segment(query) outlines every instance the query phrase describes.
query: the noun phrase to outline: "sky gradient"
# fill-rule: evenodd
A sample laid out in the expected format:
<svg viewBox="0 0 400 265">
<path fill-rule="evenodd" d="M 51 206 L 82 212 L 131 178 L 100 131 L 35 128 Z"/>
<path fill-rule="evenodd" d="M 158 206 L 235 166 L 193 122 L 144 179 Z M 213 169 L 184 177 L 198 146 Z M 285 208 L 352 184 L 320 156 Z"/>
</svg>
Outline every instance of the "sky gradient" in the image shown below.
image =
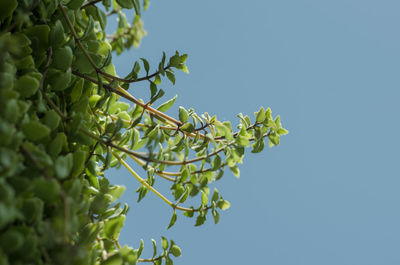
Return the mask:
<svg viewBox="0 0 400 265">
<path fill-rule="evenodd" d="M 400 211 L 399 136 L 400 34 L 400 1 L 339 0 L 331 1 L 312 0 L 192 1 L 175 0 L 159 1 L 153 0 L 143 18 L 148 35 L 143 39 L 141 47 L 113 60 L 120 75 L 130 71 L 134 61 L 141 57 L 147 58 L 153 66 L 158 65 L 163 51 L 172 56 L 175 50 L 189 54 L 187 63 L 190 74 L 177 74 L 177 84 L 162 87 L 167 91 L 164 101 L 178 94 L 178 100 L 168 113 L 177 117 L 178 106 L 193 107 L 197 113 L 207 112 L 218 116 L 220 120 L 231 120 L 234 125 L 238 122 L 236 115 L 240 112 L 251 115 L 262 106 L 271 108 L 274 115 L 280 114 L 283 125 L 291 134 L 282 137 L 280 147 L 267 148 L 260 154 L 246 153 L 239 180 L 229 173 L 216 185 L 223 197 L 231 202 L 231 208 L 221 214 L 220 223 L 215 226 L 210 218 L 202 227 L 194 227 L 194 220 L 180 214 L 174 227 L 166 231 L 171 215 L 171 209 L 151 193 L 138 205 L 135 191 L 139 184 L 124 169 L 108 172 L 112 182 L 127 185 L 127 190 L 121 200 L 130 203 L 131 208 L 120 241 L 138 248 L 141 237 L 145 244 L 144 257 L 152 256 L 151 237 L 159 241 L 161 235 L 174 240 L 182 248 L 183 256 L 174 260 L 176 265 L 264 264 L 283 265 L 400 265 Z M 131 87 L 132 94 L 148 99 L 149 93 L 147 87 Z"/>
</svg>

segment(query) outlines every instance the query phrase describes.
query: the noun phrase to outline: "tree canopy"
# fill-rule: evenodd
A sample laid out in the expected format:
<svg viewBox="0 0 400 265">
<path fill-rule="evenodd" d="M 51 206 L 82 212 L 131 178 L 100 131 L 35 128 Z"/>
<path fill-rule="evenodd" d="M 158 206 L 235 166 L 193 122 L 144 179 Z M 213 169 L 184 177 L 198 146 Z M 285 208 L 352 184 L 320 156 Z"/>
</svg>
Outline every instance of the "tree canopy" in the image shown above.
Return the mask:
<svg viewBox="0 0 400 265">
<path fill-rule="evenodd" d="M 138 249 L 119 245 L 118 238 L 129 207 L 117 201 L 126 188 L 120 185 L 111 185 L 107 177 L 107 168 L 123 167 L 138 180 L 138 202 L 152 191 L 172 209 L 172 215 L 168 228 L 174 225 L 180 212 L 185 216 L 194 218 L 196 226 L 202 225 L 209 216 L 218 224 L 220 211 L 228 209 L 230 205 L 216 189 L 210 191 L 209 184 L 221 179 L 226 169 L 239 178 L 240 172 L 238 166 L 242 162 L 247 146 L 254 154 L 263 151 L 265 139 L 269 146 L 279 145 L 280 137 L 288 132 L 281 125 L 280 116 L 273 117 L 270 109 L 261 107 L 252 117 L 239 113 L 237 126 L 207 113 L 197 114 L 194 109 L 180 106 L 178 118 L 167 115 L 166 111 L 172 107 L 176 99 L 162 100 L 166 86 L 175 84 L 175 71 L 189 72 L 185 63 L 188 56 L 178 52 L 168 55 L 160 51 L 160 63 L 152 67 L 144 57 L 132 65 L 132 69 L 127 76 L 119 77 L 111 57 L 138 45 L 145 34 L 140 14 L 148 8 L 148 1 L 130 0 L 1 0 L 0 5 L 0 248 L 0 264 L 133 264 L 145 262 L 172 264 L 172 257 L 180 257 L 181 251 L 174 241 L 161 237 L 161 247 L 153 240 L 153 257 L 142 257 L 143 240 Z M 138 99 L 129 90 L 139 82 L 149 83 L 148 98 Z M 107 18 L 118 16 L 118 25 L 114 32 L 106 32 Z M 170 191 L 159 191 L 155 183 L 162 179 L 170 183 Z M 146 176 L 141 176 L 134 170 L 133 163 L 145 169 Z M 135 14 L 130 23 L 123 11 L 131 9 Z M 194 197 L 201 197 L 200 205 L 193 205 Z"/>
</svg>

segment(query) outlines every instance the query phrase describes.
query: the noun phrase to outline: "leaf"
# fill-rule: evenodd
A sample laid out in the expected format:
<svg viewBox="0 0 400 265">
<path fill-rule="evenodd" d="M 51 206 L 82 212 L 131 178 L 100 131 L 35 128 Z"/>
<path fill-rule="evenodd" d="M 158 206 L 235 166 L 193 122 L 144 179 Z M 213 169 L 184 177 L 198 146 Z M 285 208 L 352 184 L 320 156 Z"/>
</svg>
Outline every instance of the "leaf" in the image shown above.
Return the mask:
<svg viewBox="0 0 400 265">
<path fill-rule="evenodd" d="M 226 209 L 230 208 L 230 203 L 227 201 L 222 199 L 218 201 L 217 206 L 219 208 L 222 210 L 226 210 Z"/>
<path fill-rule="evenodd" d="M 173 55 L 175 56 L 170 57 L 169 64 L 172 67 L 178 67 L 180 63 L 180 58 L 178 54 Z"/>
<path fill-rule="evenodd" d="M 168 256 L 166 256 L 165 259 L 165 265 L 173 265 L 173 263 L 170 257 Z"/>
<path fill-rule="evenodd" d="M 250 145 L 250 143 L 249 139 L 245 136 L 240 135 L 235 138 L 235 141 L 237 145 L 242 147 L 246 147 Z"/>
<path fill-rule="evenodd" d="M 150 67 L 148 61 L 146 59 L 142 58 L 140 58 L 143 62 L 144 68 L 146 72 L 146 75 L 148 75 Z"/>
<path fill-rule="evenodd" d="M 262 106 L 259 111 L 256 114 L 256 121 L 259 122 L 263 122 L 265 119 L 266 118 L 264 109 Z"/>
<path fill-rule="evenodd" d="M 118 4 L 119 5 L 123 8 L 129 9 L 133 8 L 135 4 L 134 1 L 130 0 L 116 0 L 116 1 Z"/>
<path fill-rule="evenodd" d="M 117 253 L 107 257 L 108 258 L 104 260 L 99 264 L 102 265 L 121 265 L 125 262 L 124 261 L 121 256 Z"/>
<path fill-rule="evenodd" d="M 55 178 L 48 180 L 41 178 L 37 179 L 36 178 L 33 182 L 34 184 L 34 188 L 33 188 L 35 195 L 46 202 L 53 202 L 59 198 L 59 194 L 60 188 L 59 184 Z"/>
<path fill-rule="evenodd" d="M 236 166 L 232 167 L 229 167 L 232 172 L 234 175 L 235 176 L 238 178 L 240 177 L 240 171 L 238 167 Z"/>
<path fill-rule="evenodd" d="M 142 239 L 140 241 L 140 246 L 137 252 L 137 257 L 140 257 L 144 247 L 144 243 Z"/>
<path fill-rule="evenodd" d="M 287 130 L 283 128 L 279 128 L 277 131 L 278 134 L 280 135 L 284 135 L 288 134 L 288 131 Z"/>
<path fill-rule="evenodd" d="M 18 4 L 17 0 L 1 0 L 0 3 L 0 21 L 2 21 L 7 18 L 11 16 L 18 5 Z"/>
<path fill-rule="evenodd" d="M 153 103 L 160 98 L 164 96 L 165 93 L 164 90 L 160 89 L 157 94 L 153 97 L 152 97 L 150 102 L 151 104 Z"/>
<path fill-rule="evenodd" d="M 194 124 L 192 124 L 188 122 L 189 123 L 186 123 L 181 126 L 180 127 L 180 128 L 182 131 L 190 133 L 194 131 L 195 129 L 193 125 Z"/>
<path fill-rule="evenodd" d="M 162 236 L 161 239 L 162 237 L 162 248 L 165 250 L 169 249 L 168 248 L 168 244 L 169 246 L 168 241 L 165 237 Z"/>
<path fill-rule="evenodd" d="M 152 257 L 154 258 L 156 256 L 157 252 L 157 245 L 155 240 L 153 239 L 151 239 L 153 247 L 153 253 Z"/>
<path fill-rule="evenodd" d="M 264 140 L 262 139 L 260 139 L 256 141 L 252 146 L 253 148 L 251 152 L 253 153 L 257 153 L 261 152 L 264 148 Z"/>
<path fill-rule="evenodd" d="M 280 139 L 278 134 L 277 133 L 273 133 L 269 135 L 269 140 L 270 140 L 272 144 L 277 145 L 279 145 Z"/>
<path fill-rule="evenodd" d="M 214 209 L 213 208 L 212 213 L 215 225 L 216 224 L 219 222 L 219 213 Z"/>
<path fill-rule="evenodd" d="M 156 75 L 155 80 L 154 78 L 154 83 L 157 85 L 161 84 L 161 80 L 160 75 Z"/>
<path fill-rule="evenodd" d="M 47 111 L 43 120 L 44 124 L 52 130 L 56 129 L 59 125 L 61 119 L 59 115 L 53 110 L 48 110 L 50 111 Z"/>
<path fill-rule="evenodd" d="M 139 0 L 133 0 L 133 2 L 135 10 L 136 15 L 140 16 L 141 14 L 141 12 Z"/>
<path fill-rule="evenodd" d="M 202 205 L 207 205 L 208 203 L 208 198 L 207 194 L 203 191 L 201 191 L 201 197 Z"/>
<path fill-rule="evenodd" d="M 206 217 L 201 215 L 199 215 L 196 219 L 196 221 L 195 226 L 199 226 L 203 224 L 204 224 L 205 220 L 206 222 Z"/>
<path fill-rule="evenodd" d="M 274 121 L 276 125 L 277 128 L 282 128 L 281 121 L 280 120 L 280 116 L 279 115 L 277 116 L 276 117 Z"/>
<path fill-rule="evenodd" d="M 177 98 L 177 94 L 176 96 L 164 103 L 160 105 L 157 109 L 158 110 L 162 112 L 164 112 L 168 110 L 175 102 Z"/>
<path fill-rule="evenodd" d="M 173 245 L 170 250 L 170 252 L 173 256 L 177 257 L 181 256 L 181 250 L 177 245 Z"/>
<path fill-rule="evenodd" d="M 150 81 L 150 87 L 151 97 L 152 99 L 155 95 L 157 91 L 157 87 L 155 83 Z"/>
<path fill-rule="evenodd" d="M 189 71 L 186 65 L 182 64 L 181 64 L 176 68 L 181 70 L 187 74 L 189 74 Z"/>
<path fill-rule="evenodd" d="M 31 76 L 27 75 L 24 75 L 18 79 L 15 83 L 15 90 L 19 92 L 23 98 L 28 98 L 34 95 L 37 91 L 39 87 L 39 81 L 35 78 Z"/>
<path fill-rule="evenodd" d="M 169 224 L 167 228 L 168 229 L 174 225 L 177 219 L 177 216 L 175 210 L 174 211 Z"/>
<path fill-rule="evenodd" d="M 184 107 L 180 106 L 179 109 L 179 119 L 182 123 L 186 123 L 188 121 L 189 117 L 188 113 Z"/>
<path fill-rule="evenodd" d="M 170 80 L 173 85 L 175 85 L 175 76 L 172 72 L 168 71 L 166 71 L 167 76 L 169 80 Z"/>
<path fill-rule="evenodd" d="M 215 188 L 214 187 L 214 192 L 212 196 L 212 202 L 217 202 L 217 201 L 219 197 L 219 191 Z"/>
<path fill-rule="evenodd" d="M 125 221 L 125 215 L 121 215 L 113 218 L 111 218 L 105 223 L 104 227 L 104 231 L 105 235 L 108 239 L 114 240 L 112 239 L 117 239 L 119 238 L 119 234 L 122 228 Z"/>
<path fill-rule="evenodd" d="M 58 178 L 63 179 L 69 176 L 70 173 L 72 169 L 73 163 L 73 155 L 74 154 L 70 153 L 69 154 L 65 156 L 58 156 L 55 162 L 55 171 Z"/>
<path fill-rule="evenodd" d="M 31 121 L 21 126 L 22 130 L 27 138 L 32 141 L 36 141 L 46 137 L 50 134 L 50 130 L 49 128 L 38 121 Z"/>
</svg>

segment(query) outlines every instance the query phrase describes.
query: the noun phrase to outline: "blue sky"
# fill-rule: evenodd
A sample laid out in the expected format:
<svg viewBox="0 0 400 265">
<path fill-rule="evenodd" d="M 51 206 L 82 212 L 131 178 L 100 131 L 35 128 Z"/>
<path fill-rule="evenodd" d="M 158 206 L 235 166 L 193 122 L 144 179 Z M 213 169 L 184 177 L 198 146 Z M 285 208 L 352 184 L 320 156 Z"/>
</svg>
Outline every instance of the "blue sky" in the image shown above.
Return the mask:
<svg viewBox="0 0 400 265">
<path fill-rule="evenodd" d="M 141 47 L 115 58 L 114 62 L 120 74 L 129 72 L 134 61 L 141 57 L 147 58 L 154 65 L 159 62 L 163 50 L 172 55 L 175 50 L 189 54 L 188 63 L 190 74 L 178 74 L 176 86 L 166 86 L 166 99 L 179 94 L 174 108 L 168 112 L 177 116 L 178 106 L 193 107 L 199 113 L 208 112 L 216 115 L 222 120 L 237 121 L 236 113 L 251 114 L 262 106 L 271 108 L 274 114 L 280 114 L 284 126 L 291 132 L 282 138 L 280 147 L 267 148 L 260 154 L 247 154 L 241 169 L 240 180 L 228 173 L 217 185 L 220 192 L 231 203 L 231 208 L 221 214 L 220 224 L 216 225 L 210 220 L 201 227 L 194 227 L 194 221 L 181 215 L 173 228 L 166 230 L 171 214 L 171 209 L 151 193 L 140 204 L 136 204 L 138 183 L 123 170 L 109 172 L 112 182 L 127 185 L 127 190 L 122 199 L 132 206 L 121 236 L 121 242 L 138 247 L 141 237 L 145 243 L 144 256 L 152 254 L 151 237 L 159 240 L 161 235 L 174 240 L 182 248 L 183 256 L 175 260 L 176 265 L 224 264 L 325 265 L 389 265 L 400 264 L 400 211 L 399 136 L 400 34 L 399 1 L 316 0 L 258 1 L 187 1 L 179 0 L 153 1 L 143 17 L 148 35 L 143 39 Z M 148 88 L 132 87 L 132 93 L 148 99 Z"/>
</svg>

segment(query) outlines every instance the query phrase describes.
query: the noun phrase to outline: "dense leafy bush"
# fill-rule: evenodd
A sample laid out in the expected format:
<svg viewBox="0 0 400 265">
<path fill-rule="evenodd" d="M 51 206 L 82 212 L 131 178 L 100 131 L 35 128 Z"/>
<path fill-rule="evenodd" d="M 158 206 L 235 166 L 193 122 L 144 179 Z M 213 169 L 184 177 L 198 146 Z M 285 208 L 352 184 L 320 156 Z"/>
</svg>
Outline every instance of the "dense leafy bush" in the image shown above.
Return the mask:
<svg viewBox="0 0 400 265">
<path fill-rule="evenodd" d="M 180 248 L 172 241 L 162 238 L 159 252 L 155 240 L 153 257 L 141 258 L 142 246 L 138 249 L 119 245 L 118 238 L 129 207 L 116 202 L 126 188 L 110 184 L 105 174 L 107 168 L 123 166 L 139 181 L 138 193 L 139 201 L 151 190 L 174 210 L 169 227 L 175 224 L 178 210 L 188 217 L 196 217 L 195 225 L 203 225 L 209 213 L 217 224 L 220 210 L 228 209 L 229 203 L 215 190 L 211 193 L 207 185 L 221 178 L 226 167 L 239 177 L 237 164 L 242 162 L 246 146 L 251 146 L 254 154 L 264 149 L 264 138 L 268 138 L 270 146 L 279 144 L 279 136 L 288 133 L 281 125 L 279 116 L 273 120 L 270 109 L 257 111 L 253 122 L 246 116 L 239 114 L 240 122 L 235 133 L 230 123 L 206 114 L 198 115 L 191 109 L 179 108 L 179 119 L 164 114 L 173 104 L 176 98 L 168 100 L 157 108 L 151 107 L 165 94 L 159 85 L 163 82 L 175 83 L 175 70 L 188 71 L 185 62 L 187 55 L 176 52 L 168 58 L 165 53 L 153 72 L 146 60 L 134 63 L 131 72 L 123 78 L 117 76 L 112 60 L 112 52 L 120 53 L 139 44 L 144 32 L 140 18 L 140 12 L 148 6 L 147 0 L 140 4 L 138 0 L 96 0 L 89 2 L 82 0 L 0 0 L 0 254 L 0 264 L 134 264 L 147 261 L 156 264 L 172 264 L 171 256 L 180 256 Z M 150 88 L 149 99 L 145 101 L 137 99 L 128 92 L 131 83 L 147 82 Z M 155 189 L 154 184 L 158 176 L 171 182 L 172 201 Z M 108 16 L 118 16 L 118 27 L 114 33 L 106 34 L 105 29 Z M 127 163 L 137 163 L 147 171 L 147 178 L 141 178 Z M 201 196 L 201 205 L 188 207 L 181 206 L 188 198 Z M 127 21 L 122 9 L 134 9 L 136 14 L 131 25 Z"/>
</svg>

